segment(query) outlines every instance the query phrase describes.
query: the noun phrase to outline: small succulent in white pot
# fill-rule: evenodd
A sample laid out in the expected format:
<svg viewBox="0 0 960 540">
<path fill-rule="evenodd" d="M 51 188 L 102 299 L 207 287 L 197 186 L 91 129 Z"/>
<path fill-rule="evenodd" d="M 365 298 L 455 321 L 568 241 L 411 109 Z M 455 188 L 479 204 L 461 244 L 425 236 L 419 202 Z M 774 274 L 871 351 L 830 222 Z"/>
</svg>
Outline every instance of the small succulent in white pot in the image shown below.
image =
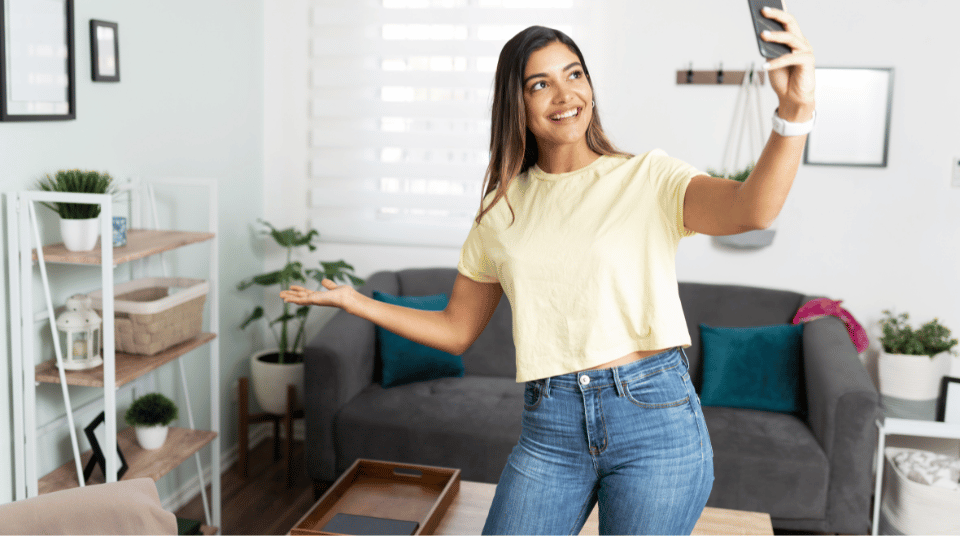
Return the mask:
<svg viewBox="0 0 960 540">
<path fill-rule="evenodd" d="M 178 409 L 175 403 L 164 395 L 157 393 L 151 393 L 143 396 L 134 401 L 126 413 L 125 420 L 127 424 L 134 427 L 138 442 L 144 449 L 150 450 L 160 448 L 166 440 L 169 424 L 178 417 Z"/>
</svg>

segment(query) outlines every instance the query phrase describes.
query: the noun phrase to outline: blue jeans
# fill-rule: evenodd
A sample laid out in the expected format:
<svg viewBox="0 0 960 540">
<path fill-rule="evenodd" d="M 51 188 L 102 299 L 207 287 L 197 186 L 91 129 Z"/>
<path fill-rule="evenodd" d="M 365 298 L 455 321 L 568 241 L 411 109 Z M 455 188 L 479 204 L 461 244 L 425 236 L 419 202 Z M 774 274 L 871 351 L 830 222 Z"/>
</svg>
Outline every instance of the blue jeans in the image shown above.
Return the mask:
<svg viewBox="0 0 960 540">
<path fill-rule="evenodd" d="M 483 531 L 483 535 L 577 535 L 595 504 L 599 504 L 600 535 L 690 535 L 706 503 L 713 484 L 713 452 L 700 404 L 688 372 L 689 363 L 683 350 L 677 347 L 623 366 L 568 374 L 526 383 L 521 435 L 504 468 Z"/>
</svg>

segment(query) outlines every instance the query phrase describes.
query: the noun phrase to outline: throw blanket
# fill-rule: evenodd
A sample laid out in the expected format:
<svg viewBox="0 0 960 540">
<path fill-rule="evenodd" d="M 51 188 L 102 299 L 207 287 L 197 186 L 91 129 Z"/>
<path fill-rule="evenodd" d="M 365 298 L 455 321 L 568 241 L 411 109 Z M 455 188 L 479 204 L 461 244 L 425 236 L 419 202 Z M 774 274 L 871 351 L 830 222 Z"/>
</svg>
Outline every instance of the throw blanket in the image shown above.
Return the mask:
<svg viewBox="0 0 960 540">
<path fill-rule="evenodd" d="M 852 341 L 860 354 L 868 348 L 869 340 L 864 329 L 847 310 L 840 307 L 841 301 L 836 301 L 825 298 L 818 298 L 805 304 L 799 309 L 792 322 L 796 324 L 813 320 L 826 316 L 836 316 L 844 322 Z"/>
<path fill-rule="evenodd" d="M 931 452 L 916 450 L 908 450 L 894 455 L 893 462 L 908 479 L 923 485 L 934 486 L 956 491 L 960 491 L 958 483 L 960 479 L 960 460 Z"/>
</svg>

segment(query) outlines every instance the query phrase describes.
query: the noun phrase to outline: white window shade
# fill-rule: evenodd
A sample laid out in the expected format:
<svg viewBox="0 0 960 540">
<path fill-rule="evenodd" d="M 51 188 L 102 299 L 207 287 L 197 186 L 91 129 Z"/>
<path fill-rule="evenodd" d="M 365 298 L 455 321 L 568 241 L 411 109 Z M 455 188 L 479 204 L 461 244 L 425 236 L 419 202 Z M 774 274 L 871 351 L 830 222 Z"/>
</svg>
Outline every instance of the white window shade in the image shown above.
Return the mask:
<svg viewBox="0 0 960 540">
<path fill-rule="evenodd" d="M 535 24 L 556 28 L 573 36 L 580 12 L 577 0 L 313 0 L 310 25 L 311 51 L 308 186 L 311 224 L 325 241 L 422 246 L 461 247 L 479 207 L 489 152 L 490 117 L 494 71 L 503 43 L 522 29 Z"/>
</svg>

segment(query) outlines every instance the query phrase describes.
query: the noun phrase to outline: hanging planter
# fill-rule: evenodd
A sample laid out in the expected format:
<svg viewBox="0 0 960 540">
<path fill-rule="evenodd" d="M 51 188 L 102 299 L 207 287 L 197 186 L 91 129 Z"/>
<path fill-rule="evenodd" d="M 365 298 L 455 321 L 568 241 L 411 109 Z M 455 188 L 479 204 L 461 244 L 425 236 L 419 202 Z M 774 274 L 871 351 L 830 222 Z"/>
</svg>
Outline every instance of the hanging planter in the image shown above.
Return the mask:
<svg viewBox="0 0 960 540">
<path fill-rule="evenodd" d="M 745 136 L 747 140 L 749 156 L 758 156 L 763 147 L 764 130 L 760 100 L 760 90 L 761 80 L 752 66 L 744 77 L 737 95 L 734 113 L 725 148 L 721 171 L 707 170 L 710 175 L 719 178 L 726 178 L 742 182 L 746 181 L 754 167 L 754 161 L 742 168 L 738 167 Z M 715 237 L 719 244 L 729 247 L 744 249 L 762 248 L 772 244 L 776 231 L 775 223 L 766 229 L 748 231 L 743 233 Z"/>
</svg>

